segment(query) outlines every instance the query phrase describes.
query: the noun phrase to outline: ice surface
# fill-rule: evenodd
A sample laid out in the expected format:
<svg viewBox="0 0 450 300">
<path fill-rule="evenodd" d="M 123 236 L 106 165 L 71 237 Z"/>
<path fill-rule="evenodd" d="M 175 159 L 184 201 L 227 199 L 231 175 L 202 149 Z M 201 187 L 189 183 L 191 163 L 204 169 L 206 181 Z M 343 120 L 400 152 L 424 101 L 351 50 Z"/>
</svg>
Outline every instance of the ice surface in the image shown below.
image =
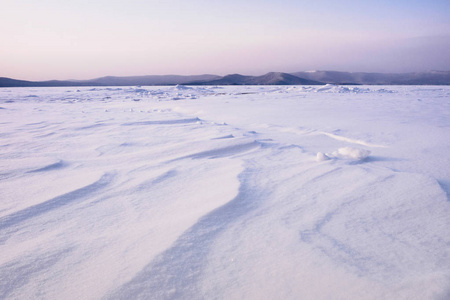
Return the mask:
<svg viewBox="0 0 450 300">
<path fill-rule="evenodd" d="M 0 89 L 0 299 L 384 299 L 447 299 L 450 292 L 450 87 L 316 86 L 259 86 L 199 87 L 178 85 L 174 87 L 26 88 Z"/>
</svg>

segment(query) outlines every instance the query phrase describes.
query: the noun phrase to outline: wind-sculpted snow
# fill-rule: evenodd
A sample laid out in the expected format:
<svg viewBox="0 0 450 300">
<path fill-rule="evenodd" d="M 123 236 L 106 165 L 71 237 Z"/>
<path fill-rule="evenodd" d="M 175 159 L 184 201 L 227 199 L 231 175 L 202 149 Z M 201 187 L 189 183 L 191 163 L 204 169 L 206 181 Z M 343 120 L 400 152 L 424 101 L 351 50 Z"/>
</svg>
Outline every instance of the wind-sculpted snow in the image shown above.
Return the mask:
<svg viewBox="0 0 450 300">
<path fill-rule="evenodd" d="M 25 209 L 15 212 L 0 218 L 0 230 L 4 231 L 8 228 L 15 227 L 21 223 L 26 222 L 30 219 L 35 218 L 59 208 L 81 199 L 86 198 L 92 193 L 102 188 L 111 182 L 112 178 L 112 174 L 105 174 L 97 181 L 89 185 L 82 188 L 38 204 L 36 205 L 30 206 Z"/>
<path fill-rule="evenodd" d="M 450 293 L 450 154 L 450 87 L 316 86 L 179 86 L 174 87 L 22 88 L 0 90 L 0 287 L 1 299 L 446 299 Z"/>
</svg>

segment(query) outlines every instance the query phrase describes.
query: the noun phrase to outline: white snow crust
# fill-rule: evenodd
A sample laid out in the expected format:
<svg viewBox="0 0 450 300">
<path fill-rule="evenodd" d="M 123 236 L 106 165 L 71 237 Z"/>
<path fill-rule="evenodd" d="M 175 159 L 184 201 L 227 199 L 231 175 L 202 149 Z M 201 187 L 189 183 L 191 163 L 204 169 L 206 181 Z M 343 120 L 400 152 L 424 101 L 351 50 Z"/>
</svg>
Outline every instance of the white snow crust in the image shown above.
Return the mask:
<svg viewBox="0 0 450 300">
<path fill-rule="evenodd" d="M 450 87 L 388 86 L 268 86 L 200 87 L 180 85 L 173 87 L 2 88 L 0 95 L 0 299 L 442 299 L 450 298 Z"/>
</svg>

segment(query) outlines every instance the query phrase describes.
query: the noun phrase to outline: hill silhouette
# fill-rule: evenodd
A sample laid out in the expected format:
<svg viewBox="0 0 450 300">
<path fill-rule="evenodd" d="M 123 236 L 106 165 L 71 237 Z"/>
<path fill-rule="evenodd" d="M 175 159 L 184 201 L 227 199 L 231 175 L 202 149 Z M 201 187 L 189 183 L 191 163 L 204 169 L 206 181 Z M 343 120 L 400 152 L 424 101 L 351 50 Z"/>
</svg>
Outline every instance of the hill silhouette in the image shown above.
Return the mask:
<svg viewBox="0 0 450 300">
<path fill-rule="evenodd" d="M 298 72 L 292 73 L 272 72 L 259 76 L 250 76 L 238 74 L 233 74 L 222 76 L 208 74 L 187 76 L 179 75 L 164 75 L 130 76 L 123 77 L 113 76 L 108 76 L 86 80 L 69 80 L 61 81 L 57 80 L 45 81 L 29 81 L 0 77 L 0 87 L 51 87 L 74 86 L 134 86 L 138 85 L 142 86 L 175 85 L 179 84 L 188 85 L 310 85 L 333 84 L 378 85 L 450 85 L 450 71 L 437 71 L 410 73 L 376 73 L 354 72 L 324 71 L 310 71 L 308 72 Z"/>
</svg>

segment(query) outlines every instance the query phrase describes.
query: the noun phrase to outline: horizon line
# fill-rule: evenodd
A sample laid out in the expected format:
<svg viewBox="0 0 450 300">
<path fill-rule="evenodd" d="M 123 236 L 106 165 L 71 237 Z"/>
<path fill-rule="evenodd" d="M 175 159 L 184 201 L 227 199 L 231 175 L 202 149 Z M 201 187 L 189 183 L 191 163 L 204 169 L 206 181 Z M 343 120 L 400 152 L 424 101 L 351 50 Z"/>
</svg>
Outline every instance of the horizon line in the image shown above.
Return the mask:
<svg viewBox="0 0 450 300">
<path fill-rule="evenodd" d="M 141 77 L 156 76 L 154 77 L 173 76 L 187 77 L 198 76 L 214 76 L 225 77 L 231 75 L 237 75 L 253 77 L 263 76 L 272 73 L 292 74 L 297 73 L 303 73 L 326 72 L 346 73 L 355 74 L 382 74 L 386 75 L 391 74 L 409 74 L 432 73 L 443 73 L 450 72 L 450 70 L 426 70 L 420 71 L 398 72 L 382 72 L 360 71 L 352 71 L 330 70 L 325 70 L 305 70 L 292 72 L 274 71 L 270 71 L 263 74 L 255 75 L 251 75 L 239 73 L 228 73 L 224 75 L 209 73 L 191 74 L 187 75 L 171 73 L 165 74 L 157 74 L 135 75 L 105 75 L 97 77 L 93 77 L 85 79 L 77 79 L 73 78 L 65 79 L 60 79 L 32 80 L 17 78 L 10 77 L 6 76 L 0 76 L 0 78 L 16 80 L 21 81 L 33 82 L 37 83 L 39 82 L 62 81 L 87 81 L 110 77 L 122 78 L 133 77 Z"/>
</svg>

